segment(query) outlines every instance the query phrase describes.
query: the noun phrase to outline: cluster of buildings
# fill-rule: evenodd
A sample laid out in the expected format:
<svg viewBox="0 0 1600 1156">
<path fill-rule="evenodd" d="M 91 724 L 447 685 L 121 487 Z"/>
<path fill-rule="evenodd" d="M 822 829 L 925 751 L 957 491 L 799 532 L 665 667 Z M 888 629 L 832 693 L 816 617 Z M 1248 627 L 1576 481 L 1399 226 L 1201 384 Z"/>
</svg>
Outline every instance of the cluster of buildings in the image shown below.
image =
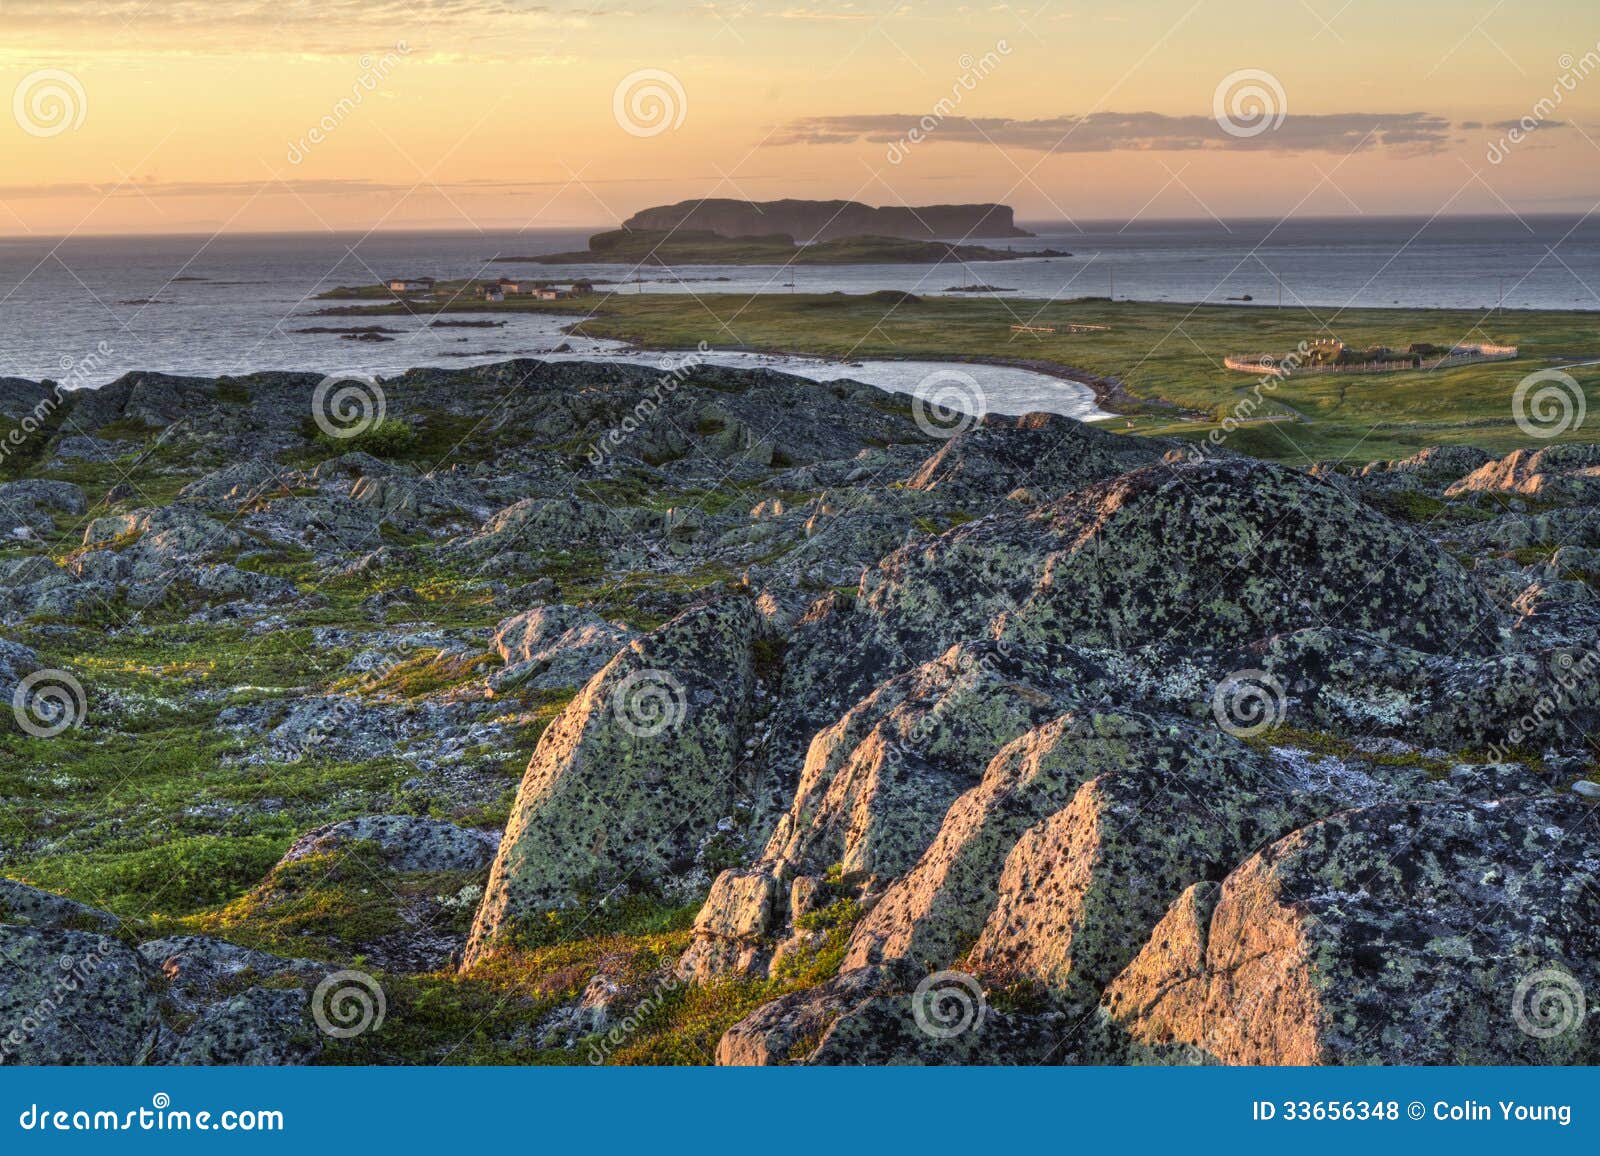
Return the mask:
<svg viewBox="0 0 1600 1156">
<path fill-rule="evenodd" d="M 587 296 L 594 291 L 592 282 L 582 278 L 566 288 L 560 288 L 541 281 L 506 278 L 500 278 L 494 281 L 475 283 L 472 290 L 476 299 L 492 302 L 504 301 L 507 296 L 524 296 L 539 300 L 553 301 L 573 297 Z M 390 292 L 401 295 L 433 294 L 440 283 L 433 277 L 393 278 L 384 283 Z"/>
<path fill-rule="evenodd" d="M 1318 337 L 1303 342 L 1300 351 L 1282 358 L 1267 354 L 1237 354 L 1224 357 L 1225 367 L 1241 372 L 1269 374 L 1282 377 L 1297 373 L 1326 373 L 1330 372 L 1381 373 L 1405 370 L 1427 370 L 1451 368 L 1476 362 L 1516 359 L 1519 352 L 1516 346 L 1487 343 L 1458 343 L 1448 347 L 1426 342 L 1411 343 L 1404 351 L 1382 346 L 1356 349 L 1333 337 Z"/>
</svg>

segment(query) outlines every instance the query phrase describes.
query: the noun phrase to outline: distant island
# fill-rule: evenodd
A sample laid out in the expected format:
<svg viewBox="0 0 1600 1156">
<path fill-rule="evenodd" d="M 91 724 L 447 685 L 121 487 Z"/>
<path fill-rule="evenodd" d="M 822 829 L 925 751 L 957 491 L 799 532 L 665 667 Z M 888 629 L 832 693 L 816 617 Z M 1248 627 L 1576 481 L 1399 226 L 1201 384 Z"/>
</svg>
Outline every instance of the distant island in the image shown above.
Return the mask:
<svg viewBox="0 0 1600 1156">
<path fill-rule="evenodd" d="M 730 238 L 786 235 L 801 243 L 865 237 L 910 239 L 914 240 L 1020 238 L 1034 235 L 1015 226 L 1012 207 L 1000 204 L 967 204 L 875 207 L 852 201 L 787 199 L 763 202 L 728 199 L 700 199 L 644 209 L 623 222 L 622 229 L 637 232 L 685 230 L 703 231 Z"/>
<path fill-rule="evenodd" d="M 945 261 L 1001 261 L 1032 257 L 1064 257 L 1072 254 L 1055 250 L 1016 251 L 981 246 L 873 235 L 851 236 L 803 244 L 787 233 L 734 237 L 702 229 L 640 230 L 627 226 L 593 235 L 586 250 L 527 256 L 496 256 L 494 261 L 543 264 L 708 265 L 752 265 L 935 264 Z"/>
</svg>

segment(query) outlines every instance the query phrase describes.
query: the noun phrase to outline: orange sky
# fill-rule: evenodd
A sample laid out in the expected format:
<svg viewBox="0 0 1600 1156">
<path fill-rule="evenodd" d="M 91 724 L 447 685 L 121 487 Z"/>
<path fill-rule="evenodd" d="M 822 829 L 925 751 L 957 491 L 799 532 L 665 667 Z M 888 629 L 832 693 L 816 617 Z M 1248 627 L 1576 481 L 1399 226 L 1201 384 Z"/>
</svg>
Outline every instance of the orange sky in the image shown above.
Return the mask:
<svg viewBox="0 0 1600 1156">
<path fill-rule="evenodd" d="M 0 161 L 0 234 L 606 225 L 645 205 L 693 197 L 847 197 L 875 203 L 1007 201 L 1023 219 L 1382 213 L 1588 211 L 1600 196 L 1600 14 L 1591 3 L 1376 3 L 1371 0 L 1156 0 L 1146 3 L 926 4 L 783 0 L 573 4 L 516 0 L 217 0 L 8 0 L 0 10 Z M 1266 100 L 1266 119 L 1219 125 L 1218 85 L 1237 73 L 1233 88 L 1254 88 Z M 1495 124 L 1526 117 L 1539 128 L 1520 142 Z"/>
</svg>

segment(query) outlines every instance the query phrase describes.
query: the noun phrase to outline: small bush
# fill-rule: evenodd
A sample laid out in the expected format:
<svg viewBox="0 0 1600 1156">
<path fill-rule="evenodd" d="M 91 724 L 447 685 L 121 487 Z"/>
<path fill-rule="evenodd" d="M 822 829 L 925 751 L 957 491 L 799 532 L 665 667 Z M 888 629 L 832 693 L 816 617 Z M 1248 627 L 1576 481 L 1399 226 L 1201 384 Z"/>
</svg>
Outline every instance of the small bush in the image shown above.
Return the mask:
<svg viewBox="0 0 1600 1156">
<path fill-rule="evenodd" d="M 363 452 L 378 457 L 402 457 L 414 450 L 417 444 L 417 435 L 409 424 L 399 419 L 385 419 L 360 433 L 346 438 L 331 438 L 324 434 L 319 436 L 319 441 L 337 447 L 346 452 Z"/>
</svg>

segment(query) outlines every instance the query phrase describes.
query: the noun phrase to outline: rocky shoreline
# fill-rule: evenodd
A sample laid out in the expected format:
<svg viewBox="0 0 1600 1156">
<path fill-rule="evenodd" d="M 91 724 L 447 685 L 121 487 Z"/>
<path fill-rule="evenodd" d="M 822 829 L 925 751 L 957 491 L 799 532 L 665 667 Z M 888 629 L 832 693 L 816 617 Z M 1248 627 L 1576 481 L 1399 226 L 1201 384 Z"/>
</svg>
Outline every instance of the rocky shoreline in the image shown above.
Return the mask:
<svg viewBox="0 0 1600 1156">
<path fill-rule="evenodd" d="M 0 483 L 0 691 L 19 708 L 1 719 L 0 936 L 0 1061 L 26 1063 L 494 1062 L 1500 1064 L 1600 1062 L 1600 903 L 1595 733 L 1600 720 L 1600 445 L 1558 444 L 1496 458 L 1472 448 L 1426 449 L 1405 460 L 1296 470 L 1193 444 L 1138 438 L 1045 414 L 932 427 L 912 399 L 765 370 L 521 361 L 362 383 L 352 412 L 315 373 L 204 379 L 141 373 L 81 394 L 0 379 L 0 424 L 34 427 Z"/>
</svg>

